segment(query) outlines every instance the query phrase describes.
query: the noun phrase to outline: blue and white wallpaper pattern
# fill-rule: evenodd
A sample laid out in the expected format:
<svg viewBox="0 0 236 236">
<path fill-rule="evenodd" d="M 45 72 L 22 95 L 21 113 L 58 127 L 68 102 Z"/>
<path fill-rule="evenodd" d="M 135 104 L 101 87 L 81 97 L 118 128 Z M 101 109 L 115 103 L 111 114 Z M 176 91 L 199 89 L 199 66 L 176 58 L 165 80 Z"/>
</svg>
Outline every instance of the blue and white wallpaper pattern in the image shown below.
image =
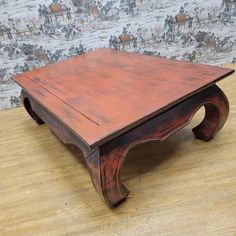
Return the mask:
<svg viewBox="0 0 236 236">
<path fill-rule="evenodd" d="M 178 0 L 59 0 L 0 0 L 0 109 L 5 109 L 19 105 L 19 97 L 20 89 L 10 78 L 13 74 L 37 68 L 47 64 L 52 63 L 102 47 L 108 47 L 117 49 L 179 60 L 184 60 L 215 65 L 220 65 L 226 63 L 236 63 L 236 0 L 192 0 L 186 1 Z"/>
</svg>

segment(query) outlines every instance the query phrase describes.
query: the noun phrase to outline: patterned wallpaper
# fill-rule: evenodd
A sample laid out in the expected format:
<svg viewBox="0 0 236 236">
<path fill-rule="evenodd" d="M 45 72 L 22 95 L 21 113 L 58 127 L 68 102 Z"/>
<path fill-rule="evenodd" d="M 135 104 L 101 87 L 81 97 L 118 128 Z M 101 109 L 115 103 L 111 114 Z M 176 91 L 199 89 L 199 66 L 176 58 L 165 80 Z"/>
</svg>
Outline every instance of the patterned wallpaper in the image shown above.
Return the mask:
<svg viewBox="0 0 236 236">
<path fill-rule="evenodd" d="M 179 0 L 116 0 L 112 1 L 106 0 L 30 0 L 0 0 L 0 109 L 4 109 L 19 106 L 19 98 L 20 88 L 10 79 L 11 75 L 52 63 L 102 47 L 108 47 L 117 49 L 179 60 L 184 60 L 215 65 L 220 65 L 224 63 L 236 63 L 236 0 L 191 0 L 187 1 Z"/>
</svg>

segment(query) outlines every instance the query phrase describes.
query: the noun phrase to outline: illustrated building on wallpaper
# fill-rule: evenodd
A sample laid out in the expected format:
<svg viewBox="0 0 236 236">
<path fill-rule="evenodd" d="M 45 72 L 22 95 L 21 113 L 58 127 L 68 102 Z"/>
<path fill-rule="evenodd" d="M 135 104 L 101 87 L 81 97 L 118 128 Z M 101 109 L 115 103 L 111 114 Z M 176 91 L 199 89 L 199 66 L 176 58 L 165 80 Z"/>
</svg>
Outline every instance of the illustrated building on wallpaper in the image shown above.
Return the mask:
<svg viewBox="0 0 236 236">
<path fill-rule="evenodd" d="M 187 28 L 191 28 L 192 26 L 193 21 L 193 17 L 192 17 L 185 11 L 183 7 L 182 6 L 179 12 L 175 17 L 169 16 L 167 16 L 166 21 L 166 25 L 168 25 L 170 31 L 173 32 L 181 30 Z"/>
<path fill-rule="evenodd" d="M 14 27 L 14 29 L 16 33 L 16 36 L 22 38 L 26 38 L 31 36 L 31 35 L 39 33 L 39 28 L 37 22 L 37 21 L 30 20 L 28 21 L 23 19 L 22 22 L 18 21 L 20 23 L 16 24 L 15 22 Z M 15 21 L 16 22 L 17 22 L 17 18 Z M 14 19 L 12 20 L 14 21 Z"/>
<path fill-rule="evenodd" d="M 123 50 L 126 46 L 130 46 L 133 41 L 134 41 L 134 37 L 132 35 L 126 34 L 122 34 L 117 38 L 114 40 L 117 42 L 115 42 L 117 46 L 117 49 L 121 49 L 120 46 L 122 46 Z"/>
<path fill-rule="evenodd" d="M 63 20 L 67 20 L 71 19 L 71 9 L 64 4 L 57 3 L 53 3 L 49 5 L 50 6 L 46 8 L 45 14 L 46 22 L 50 23 L 54 23 Z"/>
<path fill-rule="evenodd" d="M 11 29 L 6 27 L 5 25 L 0 25 L 0 39 L 4 41 L 10 39 L 12 39 Z"/>
</svg>

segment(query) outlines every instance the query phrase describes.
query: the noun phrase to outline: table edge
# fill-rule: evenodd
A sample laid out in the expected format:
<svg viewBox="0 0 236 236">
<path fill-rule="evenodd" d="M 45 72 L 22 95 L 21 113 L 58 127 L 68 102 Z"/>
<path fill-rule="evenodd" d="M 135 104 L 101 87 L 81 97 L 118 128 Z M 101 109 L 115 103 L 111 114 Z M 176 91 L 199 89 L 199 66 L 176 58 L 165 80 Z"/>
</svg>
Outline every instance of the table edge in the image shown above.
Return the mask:
<svg viewBox="0 0 236 236">
<path fill-rule="evenodd" d="M 43 107 L 57 119 L 70 130 L 83 142 L 91 148 L 96 148 L 103 145 L 103 144 L 107 143 L 116 138 L 143 124 L 148 121 L 154 118 L 160 114 L 189 98 L 197 94 L 218 82 L 219 81 L 229 76 L 235 72 L 235 70 L 231 68 L 222 67 L 222 68 L 230 70 L 228 72 L 218 78 L 196 90 L 193 92 L 182 97 L 178 100 L 171 103 L 160 109 L 149 114 L 145 116 L 140 119 L 130 123 L 114 131 L 114 132 L 107 135 L 106 134 L 98 140 L 93 142 L 88 142 L 76 132 L 69 126 L 62 121 L 59 117 L 52 112 L 32 95 L 29 91 L 17 82 L 17 78 L 18 76 L 22 76 L 22 74 L 18 74 L 14 75 L 10 78 L 14 81 L 24 90 Z"/>
</svg>

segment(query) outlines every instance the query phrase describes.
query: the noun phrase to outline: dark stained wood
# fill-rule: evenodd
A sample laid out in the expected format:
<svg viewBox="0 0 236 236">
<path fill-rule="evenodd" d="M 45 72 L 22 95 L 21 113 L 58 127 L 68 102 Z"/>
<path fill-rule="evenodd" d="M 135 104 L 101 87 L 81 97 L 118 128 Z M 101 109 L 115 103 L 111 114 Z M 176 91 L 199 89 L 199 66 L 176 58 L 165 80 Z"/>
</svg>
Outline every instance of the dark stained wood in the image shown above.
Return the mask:
<svg viewBox="0 0 236 236">
<path fill-rule="evenodd" d="M 197 138 L 208 141 L 222 128 L 226 121 L 229 110 L 228 100 L 222 91 L 214 83 L 230 74 L 235 70 L 190 63 L 119 52 L 107 49 L 102 49 L 72 59 L 25 73 L 14 77 L 14 79 L 23 89 L 21 94 L 22 102 L 30 116 L 39 124 L 46 123 L 55 134 L 65 143 L 74 144 L 82 150 L 96 191 L 102 196 L 109 207 L 115 206 L 127 197 L 129 191 L 120 183 L 120 173 L 127 153 L 131 148 L 140 143 L 152 140 L 163 140 L 188 124 L 198 109 L 204 106 L 206 112 L 203 121 L 192 130 Z"/>
<path fill-rule="evenodd" d="M 101 49 L 90 53 L 72 58 L 68 60 L 18 75 L 12 78 L 33 97 L 48 110 L 52 113 L 89 145 L 94 148 L 99 146 L 137 126 L 165 110 L 209 86 L 226 76 L 234 72 L 232 69 L 228 69 L 179 61 L 174 61 L 166 59 L 121 52 L 115 50 L 105 49 Z"/>
<path fill-rule="evenodd" d="M 199 125 L 193 129 L 193 131 L 196 137 L 205 141 L 210 140 L 223 126 L 228 117 L 229 109 L 228 100 L 222 91 L 215 85 L 214 85 L 209 88 L 155 117 L 144 124 L 102 146 L 92 154 L 86 158 L 87 164 L 89 168 L 92 180 L 95 188 L 109 206 L 115 206 L 126 198 L 128 194 L 128 190 L 120 183 L 120 174 L 127 152 L 136 145 L 145 142 L 153 140 L 163 140 L 188 124 L 196 112 L 204 105 L 206 112 L 205 117 Z"/>
<path fill-rule="evenodd" d="M 22 100 L 24 105 L 27 105 L 26 109 L 35 121 L 40 124 L 42 123 L 37 121 L 44 121 L 50 128 L 63 142 L 73 144 L 80 148 L 84 154 L 91 177 L 93 183 L 96 190 L 102 197 L 108 206 L 115 206 L 125 199 L 129 192 L 126 187 L 121 184 L 120 179 L 120 174 L 127 152 L 136 145 L 145 142 L 153 140 L 163 140 L 188 124 L 196 112 L 204 105 L 206 112 L 204 119 L 198 126 L 193 129 L 195 136 L 200 139 L 207 141 L 211 139 L 223 126 L 228 117 L 229 109 L 228 100 L 222 91 L 215 85 L 214 85 L 180 103 L 139 126 L 103 145 L 98 148 L 93 149 L 76 136 L 71 130 L 58 120 L 29 95 L 24 91 L 22 91 Z M 32 115 L 37 113 L 37 116 Z"/>
<path fill-rule="evenodd" d="M 33 118 L 32 119 L 36 121 L 39 125 L 44 124 L 44 122 L 41 118 L 40 120 L 40 117 L 34 112 L 40 113 L 38 112 L 37 112 L 37 108 L 35 106 L 33 111 L 32 106 L 34 105 L 33 100 L 29 99 L 29 97 L 27 93 L 23 90 L 21 92 L 21 101 L 29 115 Z"/>
<path fill-rule="evenodd" d="M 85 157 L 94 152 L 94 150 L 90 148 L 87 144 L 77 137 L 77 135 L 66 126 L 58 120 L 49 112 L 43 107 L 34 99 L 28 94 L 23 90 L 21 92 L 21 97 L 22 103 L 29 114 L 37 123 L 41 125 L 45 122 L 56 135 L 66 144 L 72 144 L 78 147 L 83 153 Z"/>
<path fill-rule="evenodd" d="M 27 88 L 27 93 L 39 103 L 43 107 L 51 113 L 58 119 L 66 126 L 76 133 L 76 134 L 82 140 L 87 143 L 84 139 L 84 137 L 86 137 L 90 139 L 92 139 L 95 134 L 96 138 L 100 137 L 98 132 L 99 126 L 98 126 L 92 122 L 91 122 L 85 117 L 76 111 L 56 97 L 54 96 L 46 90 L 42 90 L 37 84 L 31 84 L 30 82 L 29 84 L 27 80 L 22 80 L 22 86 L 26 86 Z M 71 128 L 76 127 L 75 131 Z M 31 95 L 33 92 L 34 96 Z M 78 135 L 78 130 L 80 130 Z"/>
</svg>

